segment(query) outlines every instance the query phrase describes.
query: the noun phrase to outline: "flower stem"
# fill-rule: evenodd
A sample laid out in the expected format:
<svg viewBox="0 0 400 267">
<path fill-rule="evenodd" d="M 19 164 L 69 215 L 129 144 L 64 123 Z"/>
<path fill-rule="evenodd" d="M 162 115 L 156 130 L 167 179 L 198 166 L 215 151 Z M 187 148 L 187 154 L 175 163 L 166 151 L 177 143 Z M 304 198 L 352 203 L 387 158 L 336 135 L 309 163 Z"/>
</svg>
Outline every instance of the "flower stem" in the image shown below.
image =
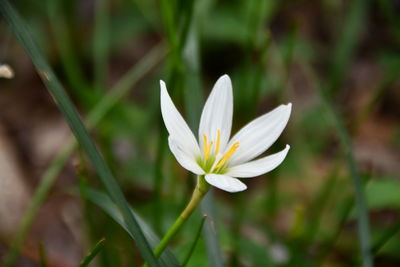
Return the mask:
<svg viewBox="0 0 400 267">
<path fill-rule="evenodd" d="M 160 256 L 170 241 L 176 234 L 187 220 L 192 213 L 199 204 L 205 195 L 208 191 L 210 187 L 208 183 L 205 180 L 203 175 L 198 176 L 196 188 L 195 188 L 193 193 L 191 199 L 183 211 L 171 227 L 164 236 L 158 245 L 154 250 L 154 254 L 157 258 Z"/>
</svg>

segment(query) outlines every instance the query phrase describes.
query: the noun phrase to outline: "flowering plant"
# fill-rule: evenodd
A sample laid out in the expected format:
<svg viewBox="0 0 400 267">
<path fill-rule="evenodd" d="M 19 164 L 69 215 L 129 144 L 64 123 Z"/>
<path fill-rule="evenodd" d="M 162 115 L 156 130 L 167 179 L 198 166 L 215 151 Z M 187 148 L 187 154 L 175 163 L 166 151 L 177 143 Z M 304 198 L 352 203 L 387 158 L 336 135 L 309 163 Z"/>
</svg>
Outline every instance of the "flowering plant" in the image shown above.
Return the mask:
<svg viewBox="0 0 400 267">
<path fill-rule="evenodd" d="M 291 104 L 281 105 L 270 112 L 254 120 L 241 129 L 237 134 L 230 138 L 233 112 L 233 97 L 231 80 L 228 75 L 224 75 L 218 79 L 207 100 L 202 112 L 199 128 L 199 143 L 193 133 L 171 100 L 164 82 L 160 80 L 161 92 L 161 110 L 164 122 L 169 134 L 169 146 L 177 161 L 186 169 L 198 175 L 197 184 L 191 199 L 186 207 L 168 231 L 154 250 L 156 257 L 160 256 L 171 238 L 175 235 L 209 190 L 210 185 L 229 192 L 237 192 L 245 190 L 247 186 L 235 177 L 244 178 L 258 176 L 272 170 L 282 163 L 291 146 L 286 145 L 285 149 L 275 154 L 254 160 L 271 146 L 278 138 L 287 124 L 291 111 Z"/>
</svg>

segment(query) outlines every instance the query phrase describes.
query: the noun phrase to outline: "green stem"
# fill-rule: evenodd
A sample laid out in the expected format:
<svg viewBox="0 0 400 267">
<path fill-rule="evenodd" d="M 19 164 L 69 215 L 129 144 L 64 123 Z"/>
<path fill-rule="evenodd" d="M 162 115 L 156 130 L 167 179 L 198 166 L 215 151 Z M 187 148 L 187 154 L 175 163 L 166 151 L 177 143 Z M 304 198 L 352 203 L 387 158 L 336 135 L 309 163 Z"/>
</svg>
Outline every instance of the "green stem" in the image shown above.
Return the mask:
<svg viewBox="0 0 400 267">
<path fill-rule="evenodd" d="M 158 245 L 154 250 L 154 254 L 157 258 L 160 256 L 170 241 L 176 234 L 187 220 L 209 190 L 209 184 L 205 181 L 204 176 L 198 176 L 197 184 L 195 189 L 192 195 L 191 199 L 183 211 L 180 215 L 175 222 L 164 236 Z"/>
</svg>

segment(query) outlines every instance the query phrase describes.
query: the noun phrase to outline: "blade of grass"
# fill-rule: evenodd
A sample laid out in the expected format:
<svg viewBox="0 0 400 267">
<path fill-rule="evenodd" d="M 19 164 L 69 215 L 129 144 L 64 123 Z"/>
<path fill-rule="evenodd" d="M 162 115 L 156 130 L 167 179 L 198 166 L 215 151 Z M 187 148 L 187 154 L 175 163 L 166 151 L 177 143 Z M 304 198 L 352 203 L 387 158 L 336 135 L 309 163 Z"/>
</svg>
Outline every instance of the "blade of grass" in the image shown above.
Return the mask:
<svg viewBox="0 0 400 267">
<path fill-rule="evenodd" d="M 315 86 L 322 102 L 330 113 L 332 119 L 338 135 L 345 158 L 349 174 L 353 187 L 355 195 L 355 204 L 357 216 L 357 225 L 361 256 L 362 262 L 362 266 L 367 267 L 373 266 L 373 256 L 371 253 L 371 234 L 367 206 L 363 189 L 363 185 L 352 150 L 352 145 L 349 133 L 347 131 L 342 117 L 336 109 L 331 100 L 329 92 L 320 82 L 309 64 L 305 63 L 302 66 L 307 74 L 311 76 L 311 80 L 315 81 Z"/>
<path fill-rule="evenodd" d="M 23 216 L 19 227 L 12 242 L 9 254 L 6 258 L 16 258 L 21 246 L 25 239 L 36 215 L 39 209 L 48 195 L 56 179 L 73 152 L 77 147 L 77 143 L 75 139 L 71 139 L 60 151 L 50 164 L 41 178 L 38 186 L 26 211 Z M 146 74 L 159 63 L 167 52 L 163 43 L 154 48 L 138 63 L 127 72 L 114 86 L 109 94 L 104 97 L 88 115 L 86 122 L 88 129 L 92 129 L 103 119 L 107 112 L 118 103 L 125 94 Z"/>
<path fill-rule="evenodd" d="M 323 261 L 327 259 L 332 251 L 334 250 L 335 246 L 338 242 L 341 234 L 342 234 L 346 227 L 349 222 L 349 218 L 352 212 L 355 208 L 355 200 L 353 196 L 349 196 L 344 198 L 339 210 L 337 218 L 338 218 L 337 223 L 337 227 L 333 228 L 335 229 L 331 235 L 330 233 L 330 237 L 326 238 L 327 242 L 322 246 L 322 251 L 318 257 L 319 265 L 323 264 Z M 364 178 L 367 183 L 372 176 L 368 176 Z"/>
<path fill-rule="evenodd" d="M 93 248 L 89 253 L 81 262 L 79 265 L 79 267 L 84 267 L 88 265 L 95 257 L 103 248 L 105 244 L 105 239 L 103 238 L 97 242 Z"/>
<path fill-rule="evenodd" d="M 343 27 L 338 37 L 333 51 L 331 68 L 329 72 L 329 88 L 326 89 L 330 92 L 336 92 L 340 88 L 348 66 L 352 59 L 361 35 L 366 24 L 365 20 L 367 16 L 369 1 L 367 0 L 352 0 L 349 4 L 348 12 L 342 26 Z"/>
<path fill-rule="evenodd" d="M 350 137 L 346 129 L 342 118 L 331 103 L 327 94 L 326 93 L 324 88 L 320 87 L 320 94 L 323 101 L 330 111 L 333 118 L 346 160 L 347 166 L 352 182 L 355 193 L 355 199 L 357 211 L 358 232 L 362 259 L 362 266 L 367 267 L 373 266 L 373 257 L 371 253 L 371 237 L 367 206 L 364 193 L 363 186 L 354 157 L 352 149 L 352 145 Z"/>
<path fill-rule="evenodd" d="M 308 244 L 312 244 L 317 234 L 322 221 L 321 218 L 329 200 L 333 192 L 333 190 L 338 178 L 338 171 L 339 167 L 338 164 L 334 164 L 325 182 L 321 187 L 317 193 L 313 201 L 310 206 L 311 206 L 307 215 L 307 220 L 306 227 L 303 233 L 304 237 Z"/>
<path fill-rule="evenodd" d="M 381 248 L 393 237 L 398 233 L 400 232 L 400 222 L 397 222 L 392 226 L 387 229 L 382 235 L 373 242 L 372 251 L 372 252 L 374 255 L 378 253 Z"/>
<path fill-rule="evenodd" d="M 174 13 L 175 9 L 174 2 L 169 1 L 165 0 L 161 0 L 160 5 L 162 16 L 167 32 L 168 41 L 170 48 L 171 52 L 169 61 L 171 70 L 181 70 L 183 66 L 181 64 L 181 57 L 179 47 L 179 37 L 177 33 L 176 21 L 175 20 L 176 18 Z"/>
<path fill-rule="evenodd" d="M 157 142 L 157 152 L 155 161 L 153 182 L 154 186 L 154 190 L 153 197 L 154 201 L 153 216 L 153 224 L 156 232 L 160 234 L 162 231 L 162 220 L 164 213 L 164 206 L 162 198 L 162 191 L 164 174 L 163 173 L 163 164 L 165 156 L 166 144 L 165 140 L 169 137 L 166 132 L 162 127 L 160 130 L 160 135 Z M 160 126 L 161 122 L 159 121 L 158 125 Z"/>
<path fill-rule="evenodd" d="M 27 24 L 22 20 L 7 0 L 1 0 L 0 9 L 9 26 L 24 49 L 31 59 L 37 70 L 42 80 L 50 92 L 64 116 L 68 122 L 76 138 L 92 163 L 103 185 L 112 199 L 116 204 L 120 210 L 128 227 L 132 232 L 137 246 L 143 258 L 152 266 L 159 266 L 157 259 L 155 258 L 150 246 L 147 241 L 137 222 L 130 211 L 129 206 L 114 177 L 90 136 L 87 132 L 80 118 L 78 113 L 57 78 L 34 42 L 29 32 Z"/>
<path fill-rule="evenodd" d="M 203 216 L 198 229 L 196 233 L 195 238 L 189 250 L 187 255 L 184 260 L 182 264 L 182 266 L 186 266 L 188 263 L 195 249 L 199 239 L 202 232 L 203 227 L 205 222 L 208 216 L 204 215 Z"/>
<path fill-rule="evenodd" d="M 83 95 L 84 90 L 81 88 L 88 88 L 89 84 L 83 72 L 81 64 L 74 47 L 72 43 L 72 35 L 67 24 L 65 12 L 62 12 L 60 6 L 64 3 L 61 1 L 50 1 L 52 0 L 46 2 L 49 24 L 54 41 L 55 46 L 59 53 L 61 61 L 60 60 L 62 68 L 71 86 L 72 92 L 77 95 L 80 99 L 84 99 L 88 96 Z"/>
<path fill-rule="evenodd" d="M 180 24 L 181 28 L 179 35 L 179 49 L 182 51 L 185 47 L 190 28 L 193 18 L 194 0 L 189 0 L 187 1 L 180 1 L 179 4 L 178 9 L 178 13 L 181 18 Z"/>
<path fill-rule="evenodd" d="M 107 72 L 107 59 L 109 36 L 109 11 L 108 13 L 109 5 L 108 0 L 99 0 L 94 2 L 95 8 L 95 25 L 93 43 L 93 60 L 94 82 L 94 89 L 99 90 L 104 89 L 106 84 Z"/>
<path fill-rule="evenodd" d="M 98 206 L 104 211 L 112 218 L 126 231 L 132 236 L 134 235 L 127 226 L 123 219 L 121 214 L 116 206 L 106 194 L 90 188 L 87 188 L 84 197 L 86 197 L 93 203 Z M 131 209 L 132 214 L 135 217 L 144 233 L 145 236 L 152 248 L 156 247 L 160 241 L 160 240 L 150 227 L 140 216 Z M 178 261 L 168 248 L 167 248 L 160 257 L 161 262 L 166 266 L 179 266 Z"/>
<path fill-rule="evenodd" d="M 259 101 L 263 78 L 265 80 L 265 71 L 267 67 L 270 39 L 269 32 L 264 31 L 264 25 L 268 25 L 271 16 L 278 5 L 278 1 L 267 1 L 263 0 L 261 1 L 250 1 L 247 23 L 248 32 L 249 32 L 246 44 L 245 57 L 246 83 L 248 88 L 245 101 L 247 100 L 246 104 L 244 104 L 246 116 L 244 116 L 244 119 L 252 118 L 256 115 L 257 105 L 256 103 Z M 256 63 L 254 61 L 254 54 L 258 54 Z"/>
<path fill-rule="evenodd" d="M 207 250 L 210 266 L 215 267 L 220 267 L 224 266 L 221 249 L 220 247 L 218 238 L 216 230 L 215 219 L 213 207 L 214 198 L 213 191 L 210 191 L 203 200 L 201 204 L 201 212 L 209 218 L 206 222 L 203 228 L 203 233 L 206 243 Z"/>
</svg>

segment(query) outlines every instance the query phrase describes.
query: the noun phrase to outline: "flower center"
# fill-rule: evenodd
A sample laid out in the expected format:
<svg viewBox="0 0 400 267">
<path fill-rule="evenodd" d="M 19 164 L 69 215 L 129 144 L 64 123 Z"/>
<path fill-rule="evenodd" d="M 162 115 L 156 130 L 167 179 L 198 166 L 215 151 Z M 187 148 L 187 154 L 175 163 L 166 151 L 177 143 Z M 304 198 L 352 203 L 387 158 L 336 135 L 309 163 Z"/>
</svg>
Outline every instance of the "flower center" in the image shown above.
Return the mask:
<svg viewBox="0 0 400 267">
<path fill-rule="evenodd" d="M 203 134 L 203 160 L 199 159 L 200 164 L 206 172 L 223 173 L 227 163 L 228 159 L 232 156 L 239 146 L 239 142 L 235 142 L 225 154 L 223 155 L 219 152 L 220 148 L 221 134 L 219 129 L 217 132 L 217 139 L 215 145 L 214 152 L 212 149 L 214 145 L 213 141 L 208 139 L 207 135 Z"/>
</svg>

